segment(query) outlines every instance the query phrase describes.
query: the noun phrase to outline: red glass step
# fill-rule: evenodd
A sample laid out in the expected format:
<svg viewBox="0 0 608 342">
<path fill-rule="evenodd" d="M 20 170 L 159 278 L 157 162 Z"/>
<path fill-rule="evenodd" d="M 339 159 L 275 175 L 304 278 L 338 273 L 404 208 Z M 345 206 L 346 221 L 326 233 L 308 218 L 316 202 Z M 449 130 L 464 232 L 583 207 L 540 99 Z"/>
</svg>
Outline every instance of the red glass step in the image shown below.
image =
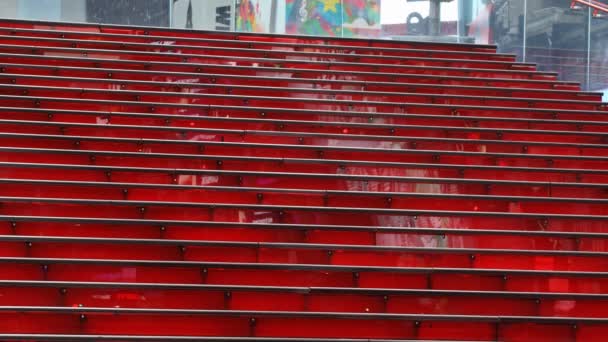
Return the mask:
<svg viewBox="0 0 608 342">
<path fill-rule="evenodd" d="M 187 31 L 179 29 L 109 25 L 98 25 L 71 23 L 45 23 L 40 21 L 34 22 L 18 21 L 7 19 L 2 19 L 3 27 L 45 30 L 55 30 L 76 32 L 118 34 L 138 36 L 147 36 L 151 35 L 178 37 L 211 38 L 233 40 L 281 42 L 287 42 L 295 44 L 335 45 L 344 46 L 367 46 L 377 48 L 391 47 L 404 48 L 415 47 L 429 49 L 446 49 L 454 51 L 474 51 L 490 53 L 496 53 L 496 45 L 481 45 L 410 41 L 394 41 L 388 40 L 358 39 L 288 35 L 290 36 L 258 33 L 199 31 Z"/>
<path fill-rule="evenodd" d="M 0 133 L 1 140 L 5 146 L 20 145 L 19 139 L 77 139 L 80 144 L 87 143 L 87 148 L 100 149 L 95 145 L 104 137 L 103 142 L 111 142 L 127 144 L 135 139 L 139 149 L 146 148 L 148 152 L 158 151 L 179 151 L 186 152 L 204 146 L 225 145 L 230 147 L 230 143 L 271 144 L 282 144 L 289 145 L 295 143 L 304 146 L 324 145 L 328 141 L 332 141 L 335 146 L 370 148 L 391 147 L 397 149 L 461 151 L 492 153 L 507 153 L 544 154 L 592 156 L 603 156 L 608 145 L 594 143 L 602 140 L 593 135 L 589 137 L 579 137 L 576 133 L 562 132 L 546 132 L 564 134 L 576 142 L 542 142 L 523 140 L 482 139 L 480 133 L 478 139 L 471 139 L 471 133 L 451 133 L 451 138 L 437 137 L 430 137 L 426 134 L 429 129 L 410 130 L 408 135 L 368 135 L 358 129 L 351 132 L 349 128 L 342 128 L 342 133 L 334 129 L 319 130 L 315 132 L 303 132 L 300 127 L 292 131 L 294 126 L 284 127 L 277 127 L 276 122 L 269 126 L 270 130 L 261 130 L 257 124 L 251 130 L 241 125 L 213 125 L 219 128 L 197 128 L 194 124 L 183 127 L 167 127 L 165 123 L 159 120 L 158 125 L 149 126 L 134 120 L 127 125 L 116 124 L 116 121 L 111 121 L 111 126 L 100 121 L 99 117 L 89 116 L 87 120 L 95 123 L 80 123 L 55 121 L 17 120 L 0 120 L 5 128 L 5 133 Z M 530 140 L 539 135 L 528 134 Z M 584 143 L 585 139 L 592 143 Z M 71 143 L 64 147 L 69 148 Z"/>
<path fill-rule="evenodd" d="M 389 208 L 328 206 L 310 205 L 305 206 L 289 205 L 254 204 L 210 202 L 180 202 L 156 201 L 71 199 L 40 197 L 17 197 L 1 196 L 0 200 L 3 204 L 2 215 L 20 215 L 67 216 L 75 217 L 86 216 L 101 218 L 146 219 L 166 220 L 170 219 L 245 222 L 252 222 L 260 215 L 270 222 L 287 223 L 320 224 L 372 225 L 382 222 L 399 223 L 407 220 L 419 227 L 433 227 L 439 221 L 450 227 L 471 227 L 484 228 L 492 225 L 495 220 L 500 219 L 502 229 L 515 229 L 532 230 L 542 226 L 569 226 L 571 230 L 581 230 L 585 231 L 598 230 L 605 231 L 608 227 L 606 215 L 569 212 L 556 214 L 547 210 L 536 212 L 502 211 L 493 210 L 483 211 L 472 208 L 465 210 L 452 208 L 438 204 L 427 207 Z"/>
<path fill-rule="evenodd" d="M 187 240 L 129 239 L 46 237 L 0 235 L 1 257 L 26 258 L 53 258 L 57 259 L 76 258 L 106 260 L 145 260 L 256 263 L 332 265 L 431 268 L 516 269 L 587 272 L 602 272 L 606 267 L 606 252 L 556 251 L 539 251 L 511 249 L 430 248 L 391 246 L 380 245 L 372 246 L 333 244 L 250 242 Z"/>
<path fill-rule="evenodd" d="M 28 282 L 8 281 L 0 289 L 0 293 L 4 294 L 2 304 L 8 306 L 15 305 L 11 298 L 19 297 L 28 298 L 27 306 L 68 307 L 101 307 L 213 310 L 242 310 L 316 312 L 360 312 L 410 314 L 471 315 L 497 315 L 501 307 L 513 316 L 592 317 L 603 317 L 606 295 L 499 292 L 424 290 L 409 290 L 337 288 L 267 287 L 157 284 L 117 283 L 98 283 Z"/>
<path fill-rule="evenodd" d="M 66 179 L 64 175 L 66 167 L 77 167 L 72 174 L 76 179 L 98 181 L 135 181 L 144 183 L 241 186 L 245 184 L 251 186 L 282 187 L 304 189 L 315 187 L 338 190 L 343 189 L 370 190 L 387 186 L 393 191 L 423 187 L 427 184 L 450 184 L 454 187 L 470 184 L 470 194 L 488 194 L 531 195 L 572 197 L 583 196 L 593 197 L 602 195 L 604 177 L 594 177 L 600 183 L 582 183 L 576 175 L 579 169 L 573 169 L 575 181 L 532 181 L 521 176 L 514 180 L 503 180 L 498 173 L 489 179 L 464 178 L 459 170 L 457 177 L 444 177 L 434 172 L 411 172 L 395 167 L 408 167 L 411 163 L 394 163 L 386 162 L 313 159 L 244 157 L 228 156 L 197 156 L 197 160 L 187 160 L 189 156 L 183 156 L 172 154 L 161 154 L 96 151 L 63 150 L 49 149 L 43 151 L 48 155 L 40 155 L 41 150 L 33 148 L 0 148 L 4 153 L 5 165 L 21 166 L 23 161 L 43 163 L 42 168 L 49 168 L 62 171 L 49 171 L 45 174 L 52 179 Z M 26 173 L 9 168 L 3 176 L 17 178 L 27 175 L 36 178 L 36 171 Z M 376 171 L 380 164 L 391 168 L 381 172 Z M 298 182 L 297 178 L 316 180 L 312 183 Z M 534 190 L 524 190 L 532 185 Z M 36 166 L 25 164 L 28 169 Z M 411 182 L 415 186 L 405 186 Z M 98 165 L 92 168 L 85 165 Z M 547 172 L 539 167 L 538 171 Z M 120 156 L 120 160 L 111 158 Z M 435 189 L 434 185 L 427 188 Z"/>
<path fill-rule="evenodd" d="M 340 52 L 294 51 L 267 49 L 256 49 L 249 47 L 234 48 L 218 46 L 198 45 L 173 45 L 126 42 L 125 41 L 72 39 L 60 38 L 30 37 L 10 35 L 3 35 L 0 29 L 0 45 L 8 47 L 25 46 L 31 49 L 43 47 L 80 49 L 92 53 L 98 50 L 107 53 L 114 50 L 132 53 L 144 53 L 167 54 L 188 58 L 196 56 L 216 56 L 225 58 L 230 57 L 237 59 L 246 58 L 252 58 L 277 59 L 293 61 L 304 60 L 317 62 L 374 64 L 391 65 L 419 65 L 451 67 L 459 66 L 476 68 L 535 71 L 535 65 L 530 63 L 519 63 L 512 61 L 508 61 L 480 59 L 476 56 L 453 56 L 438 58 L 432 55 L 423 57 L 416 57 L 404 50 L 400 56 L 391 56 L 371 54 L 356 54 Z"/>
<path fill-rule="evenodd" d="M 470 76 L 473 71 L 476 76 L 489 77 L 518 75 L 517 77 L 533 79 L 547 79 L 556 80 L 556 74 L 545 72 L 538 72 L 529 68 L 521 70 L 519 68 L 511 67 L 512 63 L 507 63 L 507 67 L 500 69 L 488 64 L 477 64 L 473 61 L 468 63 L 460 60 L 438 61 L 427 66 L 424 60 L 407 64 L 391 64 L 358 62 L 271 58 L 267 57 L 219 55 L 208 54 L 202 55 L 198 53 L 180 54 L 165 52 L 128 51 L 106 49 L 78 48 L 55 46 L 36 46 L 30 47 L 31 43 L 23 44 L 0 44 L 0 52 L 14 54 L 39 55 L 53 55 L 91 58 L 120 59 L 138 61 L 143 64 L 148 61 L 177 63 L 216 64 L 227 64 L 246 65 L 250 67 L 262 66 L 287 68 L 300 67 L 317 70 L 322 69 L 350 71 L 358 71 L 400 73 L 412 73 L 423 69 L 427 72 L 449 72 L 449 75 L 458 76 Z"/>
<path fill-rule="evenodd" d="M 603 307 L 608 277 L 604 264 L 608 250 L 606 109 L 598 93 L 580 92 L 580 84 L 556 81 L 556 73 L 536 72 L 533 65 L 514 62 L 513 56 L 495 54 L 495 46 L 323 38 L 0 20 L 0 294 L 1 340 L 226 340 L 346 341 L 417 340 L 589 341 L 600 338 L 608 325 Z"/>
<path fill-rule="evenodd" d="M 164 86 L 170 89 L 179 89 L 191 87 L 202 87 L 198 84 L 211 84 L 216 86 L 249 85 L 289 87 L 301 88 L 308 91 L 327 92 L 342 90 L 355 93 L 364 91 L 371 92 L 398 92 L 427 93 L 432 90 L 436 94 L 457 94 L 503 96 L 508 96 L 515 100 L 520 96 L 536 98 L 587 101 L 601 101 L 601 94 L 589 92 L 578 92 L 567 90 L 555 90 L 528 88 L 502 87 L 486 87 L 476 86 L 473 77 L 470 81 L 448 82 L 444 80 L 429 80 L 425 83 L 406 83 L 328 79 L 320 78 L 327 74 L 320 74 L 315 78 L 279 77 L 280 73 L 276 71 L 275 76 L 259 76 L 222 73 L 188 73 L 169 71 L 154 71 L 107 68 L 100 69 L 101 65 L 96 68 L 76 67 L 62 65 L 60 70 L 56 66 L 16 63 L 2 63 L 3 77 L 12 83 L 20 76 L 26 79 L 36 79 L 40 82 L 55 79 L 59 81 L 65 78 L 76 78 L 84 82 L 83 76 L 88 82 L 88 87 L 97 87 L 118 84 L 121 89 L 135 90 L 148 85 L 147 89 Z"/>
<path fill-rule="evenodd" d="M 116 112 L 145 112 L 196 114 L 209 114 L 210 107 L 234 106 L 242 108 L 254 117 L 261 116 L 276 119 L 287 119 L 297 115 L 299 119 L 304 115 L 311 115 L 306 111 L 315 110 L 349 116 L 349 111 L 368 113 L 366 119 L 372 124 L 376 112 L 395 114 L 416 114 L 466 116 L 529 118 L 535 119 L 554 120 L 562 118 L 570 120 L 603 121 L 605 111 L 494 106 L 477 104 L 433 104 L 408 102 L 400 104 L 384 102 L 295 98 L 254 96 L 245 97 L 237 95 L 199 93 L 195 94 L 180 93 L 123 91 L 119 90 L 83 89 L 64 87 L 45 87 L 8 85 L 0 84 L 0 88 L 5 95 L 0 95 L 0 106 L 13 106 L 20 105 L 27 108 L 101 110 Z M 313 115 L 311 119 L 320 119 Z M 279 112 L 282 116 L 276 114 L 272 112 Z"/>
<path fill-rule="evenodd" d="M 159 45 L 187 45 L 208 47 L 245 48 L 292 51 L 301 51 L 327 53 L 358 54 L 371 54 L 381 56 L 439 57 L 443 58 L 456 57 L 495 60 L 514 62 L 516 56 L 512 54 L 500 54 L 492 52 L 482 52 L 458 50 L 440 50 L 432 47 L 428 49 L 428 45 L 421 45 L 414 47 L 378 47 L 354 45 L 350 46 L 346 45 L 317 44 L 305 43 L 285 42 L 278 39 L 268 41 L 252 40 L 248 41 L 231 39 L 227 37 L 219 38 L 207 38 L 201 37 L 193 38 L 172 36 L 168 41 L 166 36 L 142 35 L 135 35 L 116 33 L 107 33 L 81 32 L 70 30 L 53 30 L 6 27 L 0 27 L 0 33 L 17 37 L 32 37 L 53 38 L 98 41 L 113 41 L 154 44 Z M 406 42 L 401 45 L 408 45 Z"/>
<path fill-rule="evenodd" d="M 107 334 L 112 331 L 127 334 L 136 334 L 142 330 L 151 335 L 168 335 L 179 330 L 179 335 L 279 337 L 287 333 L 295 337 L 309 337 L 336 338 L 343 337 L 362 338 L 373 336 L 384 338 L 438 339 L 443 340 L 453 338 L 482 341 L 505 338 L 511 341 L 528 341 L 531 337 L 538 341 L 567 341 L 562 337 L 587 336 L 600 336 L 605 329 L 603 319 L 543 318 L 531 319 L 526 316 L 513 316 L 497 317 L 445 315 L 404 315 L 317 313 L 306 314 L 302 313 L 243 311 L 233 313 L 220 310 L 168 310 L 109 308 L 93 308 L 5 307 L 2 327 L 7 327 L 7 332 L 13 332 L 16 325 L 25 327 L 33 333 L 58 334 L 78 330 L 86 334 Z M 583 332 L 578 332 L 574 324 L 583 326 Z"/>
<path fill-rule="evenodd" d="M 608 158 L 599 153 L 592 153 L 588 155 L 560 154 L 529 154 L 524 150 L 518 153 L 507 151 L 457 151 L 410 149 L 392 149 L 377 145 L 361 147 L 354 144 L 349 145 L 326 146 L 319 141 L 312 145 L 293 143 L 289 144 L 221 141 L 221 137 L 215 136 L 211 139 L 196 139 L 186 143 L 179 139 L 157 141 L 138 138 L 123 138 L 50 135 L 38 134 L 18 134 L 4 133 L 0 139 L 0 143 L 5 151 L 13 146 L 17 152 L 21 149 L 39 148 L 40 152 L 80 154 L 102 154 L 110 152 L 118 155 L 133 156 L 139 159 L 144 159 L 164 157 L 178 159 L 187 157 L 219 160 L 247 157 L 252 159 L 267 158 L 286 158 L 310 160 L 312 162 L 317 159 L 355 161 L 359 158 L 369 162 L 420 162 L 431 163 L 440 161 L 447 164 L 496 165 L 503 161 L 511 165 L 542 168 L 547 165 L 547 160 L 551 160 L 551 164 L 557 167 L 564 165 L 572 165 L 570 161 L 577 160 L 584 164 L 586 168 L 602 170 L 608 162 Z M 537 152 L 544 152 L 541 148 L 537 148 Z M 38 162 L 45 162 L 45 159 L 38 159 Z"/>
<path fill-rule="evenodd" d="M 201 188 L 186 186 L 128 183 L 109 184 L 88 182 L 61 182 L 44 180 L 34 181 L 15 179 L 0 179 L 4 186 L 3 195 L 14 197 L 35 197 L 42 193 L 49 197 L 66 198 L 149 201 L 205 202 L 284 205 L 307 206 L 327 206 L 408 209 L 426 209 L 436 207 L 437 201 L 441 201 L 441 207 L 456 210 L 498 211 L 530 213 L 538 212 L 562 214 L 561 205 L 567 205 L 570 213 L 579 213 L 591 215 L 606 214 L 608 200 L 576 197 L 543 197 L 539 194 L 532 196 L 461 195 L 455 191 L 450 194 L 441 194 L 425 192 L 406 192 L 305 190 L 282 188 L 205 186 Z"/>
<path fill-rule="evenodd" d="M 212 125 L 220 128 L 199 128 L 194 126 L 204 126 L 200 121 L 209 121 L 204 119 L 183 120 L 181 124 L 187 127 L 145 126 L 137 126 L 138 121 L 128 120 L 112 120 L 103 114 L 99 117 L 89 116 L 88 120 L 94 119 L 97 123 L 85 124 L 41 121 L 3 120 L 7 128 L 6 137 L 18 138 L 20 133 L 52 134 L 47 137 L 51 138 L 57 134 L 70 134 L 59 138 L 75 141 L 95 141 L 95 136 L 99 136 L 99 130 L 108 129 L 103 135 L 116 137 L 107 140 L 129 143 L 129 137 L 139 139 L 137 152 L 145 145 L 182 144 L 183 148 L 207 145 L 232 146 L 236 143 L 247 143 L 251 146 L 266 142 L 270 148 L 278 143 L 296 144 L 295 149 L 341 150 L 359 148 L 363 151 L 367 149 L 380 151 L 388 146 L 383 140 L 401 148 L 390 152 L 400 154 L 423 154 L 433 150 L 446 149 L 446 155 L 476 155 L 504 159 L 498 164 L 505 167 L 507 159 L 499 156 L 522 158 L 551 158 L 551 153 L 556 153 L 557 159 L 565 158 L 569 155 L 584 155 L 581 160 L 602 156 L 600 152 L 606 145 L 596 142 L 602 142 L 602 133 L 587 132 L 547 131 L 545 136 L 546 143 L 527 141 L 534 138 L 536 131 L 507 130 L 507 135 L 517 137 L 515 141 L 504 141 L 502 132 L 491 129 L 473 129 L 454 127 L 444 127 L 443 137 L 447 133 L 450 138 L 434 137 L 428 135 L 434 126 L 395 126 L 400 129 L 396 135 L 361 135 L 361 130 L 354 130 L 353 135 L 349 134 L 352 126 L 342 123 L 330 124 L 328 128 L 317 133 L 301 132 L 302 128 L 292 124 L 284 125 L 282 121 L 256 128 L 269 128 L 271 131 L 233 129 L 234 125 Z M 331 148 L 322 147 L 328 141 L 344 142 Z M 168 119 L 152 122 L 166 125 Z M 108 125 L 127 121 L 128 125 Z M 217 118 L 212 120 L 219 123 L 226 120 Z M 458 146 L 456 151 L 450 152 L 451 146 Z M 446 162 L 435 158 L 432 163 Z M 553 160 L 545 165 L 555 167 Z M 269 135 L 269 140 L 260 140 L 265 135 Z M 312 122 L 302 121 L 309 126 L 313 127 Z"/>
<path fill-rule="evenodd" d="M 181 84 L 177 85 L 173 82 L 160 83 L 154 82 L 139 82 L 128 86 L 124 84 L 108 84 L 107 79 L 64 78 L 53 76 L 48 77 L 8 74 L 0 78 L 0 84 L 18 84 L 19 88 L 28 87 L 35 88 L 40 87 L 93 89 L 97 90 L 114 89 L 130 93 L 139 92 L 147 92 L 154 94 L 161 92 L 171 93 L 178 92 L 184 93 L 183 98 L 197 97 L 201 94 L 223 94 L 240 96 L 295 97 L 310 99 L 358 101 L 365 101 L 374 104 L 378 102 L 394 103 L 398 105 L 405 103 L 423 103 L 479 105 L 534 108 L 547 108 L 581 110 L 604 110 L 604 105 L 595 101 L 589 101 L 554 99 L 543 99 L 527 97 L 518 98 L 469 95 L 464 99 L 459 95 L 416 92 L 376 92 L 372 91 L 315 89 L 284 84 L 279 87 L 260 86 L 250 82 L 246 84 L 217 84 L 211 83 Z M 141 100 L 145 100 L 145 95 L 140 95 Z"/>
<path fill-rule="evenodd" d="M 567 226 L 548 226 L 546 230 L 505 230 L 496 227 L 472 228 L 421 228 L 417 227 L 318 225 L 267 223 L 259 220 L 254 223 L 233 222 L 137 219 L 133 220 L 74 217 L 24 216 L 0 216 L 3 223 L 1 233 L 7 235 L 87 237 L 162 239 L 223 241 L 308 243 L 333 244 L 402 246 L 432 248 L 447 247 L 453 248 L 506 249 L 526 248 L 532 250 L 570 250 L 604 252 L 608 250 L 607 235 L 603 233 L 573 231 Z M 258 215 L 260 220 L 265 215 Z"/>
<path fill-rule="evenodd" d="M 192 77 L 202 73 L 212 73 L 238 75 L 287 77 L 310 79 L 323 79 L 322 75 L 331 75 L 332 79 L 348 81 L 367 81 L 397 83 L 413 82 L 418 83 L 422 80 L 451 85 L 467 85 L 505 87 L 518 87 L 534 89 L 561 89 L 565 91 L 580 91 L 580 86 L 573 82 L 557 81 L 555 75 L 543 73 L 510 73 L 497 77 L 494 73 L 481 70 L 467 69 L 463 73 L 462 69 L 446 69 L 429 67 L 421 70 L 417 69 L 413 73 L 373 72 L 357 70 L 341 71 L 335 67 L 323 68 L 297 68 L 291 67 L 287 70 L 277 65 L 263 66 L 258 63 L 251 66 L 231 64 L 172 63 L 156 61 L 119 60 L 89 56 L 85 59 L 68 55 L 43 55 L 0 53 L 3 60 L 10 64 L 26 63 L 35 66 L 41 66 L 57 64 L 63 67 L 56 72 L 61 73 L 64 67 L 104 68 L 127 69 L 139 71 L 147 71 L 152 70 L 166 72 L 177 72 L 190 73 Z"/>
<path fill-rule="evenodd" d="M 80 282 L 117 282 L 228 285 L 274 286 L 351 287 L 386 289 L 422 289 L 445 290 L 578 293 L 602 294 L 608 285 L 605 272 L 581 272 L 537 270 L 468 268 L 385 267 L 306 264 L 254 263 L 178 261 L 140 260 L 118 260 L 23 258 L 0 258 L 2 265 L 1 280 L 14 280 Z"/>
<path fill-rule="evenodd" d="M 607 123 L 599 121 L 555 120 L 532 119 L 488 118 L 473 116 L 455 116 L 441 115 L 347 112 L 303 110 L 302 112 L 277 109 L 266 112 L 267 108 L 256 108 L 221 106 L 212 106 L 212 112 L 205 110 L 202 115 L 193 111 L 189 114 L 142 113 L 132 112 L 108 112 L 91 110 L 45 109 L 14 107 L 0 107 L 0 112 L 7 123 L 28 125 L 28 121 L 36 121 L 48 126 L 59 125 L 59 122 L 96 124 L 107 128 L 109 123 L 118 129 L 123 125 L 150 126 L 162 127 L 166 131 L 176 130 L 197 131 L 219 129 L 246 130 L 255 135 L 257 130 L 277 131 L 279 135 L 301 134 L 299 137 L 312 136 L 323 134 L 333 138 L 366 138 L 361 135 L 384 136 L 397 140 L 410 138 L 417 143 L 438 139 L 448 141 L 455 139 L 471 142 L 500 141 L 506 144 L 526 141 L 532 146 L 543 143 L 537 141 L 539 136 L 543 137 L 542 141 L 559 143 L 568 146 L 572 144 L 602 143 L 602 133 Z M 298 115 L 297 120 L 289 119 L 274 120 L 265 118 L 271 114 L 275 115 L 285 113 Z M 302 120 L 299 115 L 307 114 L 310 119 L 316 117 L 324 121 Z M 400 120 L 407 124 L 397 124 Z M 233 117 L 238 113 L 242 117 Z"/>
</svg>

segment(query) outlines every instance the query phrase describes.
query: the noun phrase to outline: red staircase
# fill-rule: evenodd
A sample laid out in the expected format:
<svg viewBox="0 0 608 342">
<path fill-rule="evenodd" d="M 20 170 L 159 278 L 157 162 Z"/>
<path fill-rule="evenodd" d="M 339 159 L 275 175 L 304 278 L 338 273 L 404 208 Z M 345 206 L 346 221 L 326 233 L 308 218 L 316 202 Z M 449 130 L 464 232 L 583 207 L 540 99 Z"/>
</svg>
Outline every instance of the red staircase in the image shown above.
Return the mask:
<svg viewBox="0 0 608 342">
<path fill-rule="evenodd" d="M 601 341 L 608 333 L 608 114 L 599 94 L 580 91 L 579 84 L 557 81 L 554 73 L 539 72 L 490 46 L 187 31 L 150 28 L 5 21 L 0 21 L 0 340 L 141 341 L 173 340 L 254 341 Z"/>
</svg>

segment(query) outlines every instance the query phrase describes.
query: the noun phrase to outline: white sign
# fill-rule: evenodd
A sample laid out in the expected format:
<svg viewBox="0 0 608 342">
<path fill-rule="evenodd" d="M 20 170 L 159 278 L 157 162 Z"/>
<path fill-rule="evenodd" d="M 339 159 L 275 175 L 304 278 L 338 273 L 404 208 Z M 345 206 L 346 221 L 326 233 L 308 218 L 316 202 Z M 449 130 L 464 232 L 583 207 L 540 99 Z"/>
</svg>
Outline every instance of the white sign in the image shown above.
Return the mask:
<svg viewBox="0 0 608 342">
<path fill-rule="evenodd" d="M 173 3 L 172 23 L 172 27 L 181 28 L 188 28 L 204 30 L 223 31 L 234 31 L 235 19 L 235 5 L 234 0 L 178 0 Z"/>
</svg>

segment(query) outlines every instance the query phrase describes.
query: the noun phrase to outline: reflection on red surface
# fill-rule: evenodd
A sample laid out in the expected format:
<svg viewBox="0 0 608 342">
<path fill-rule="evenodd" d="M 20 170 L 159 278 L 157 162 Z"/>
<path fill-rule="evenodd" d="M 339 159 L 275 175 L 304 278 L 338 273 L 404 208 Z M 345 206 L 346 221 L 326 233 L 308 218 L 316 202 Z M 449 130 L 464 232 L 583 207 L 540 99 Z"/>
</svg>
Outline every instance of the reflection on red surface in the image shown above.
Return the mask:
<svg viewBox="0 0 608 342">
<path fill-rule="evenodd" d="M 556 74 L 536 72 L 534 65 L 515 63 L 513 56 L 496 54 L 494 47 L 450 44 L 263 35 L 0 21 L 0 317 L 0 339 L 11 333 L 33 334 L 175 336 L 425 340 L 598 341 L 607 332 L 608 173 L 607 114 L 598 94 L 581 92 L 578 84 L 556 81 Z"/>
</svg>

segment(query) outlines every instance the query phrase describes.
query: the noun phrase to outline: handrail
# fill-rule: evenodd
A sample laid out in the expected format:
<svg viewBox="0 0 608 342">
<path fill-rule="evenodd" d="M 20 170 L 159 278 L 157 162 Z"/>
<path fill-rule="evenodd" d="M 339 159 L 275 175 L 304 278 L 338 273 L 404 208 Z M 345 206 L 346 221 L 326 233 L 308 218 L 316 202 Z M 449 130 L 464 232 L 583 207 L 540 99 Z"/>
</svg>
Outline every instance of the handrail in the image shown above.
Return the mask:
<svg viewBox="0 0 608 342">
<path fill-rule="evenodd" d="M 577 3 L 580 4 L 587 6 L 593 9 L 594 9 L 592 16 L 597 17 L 601 16 L 599 12 L 602 11 L 608 13 L 608 5 L 605 4 L 595 0 L 572 0 L 570 8 L 574 9 L 575 8 Z"/>
</svg>

